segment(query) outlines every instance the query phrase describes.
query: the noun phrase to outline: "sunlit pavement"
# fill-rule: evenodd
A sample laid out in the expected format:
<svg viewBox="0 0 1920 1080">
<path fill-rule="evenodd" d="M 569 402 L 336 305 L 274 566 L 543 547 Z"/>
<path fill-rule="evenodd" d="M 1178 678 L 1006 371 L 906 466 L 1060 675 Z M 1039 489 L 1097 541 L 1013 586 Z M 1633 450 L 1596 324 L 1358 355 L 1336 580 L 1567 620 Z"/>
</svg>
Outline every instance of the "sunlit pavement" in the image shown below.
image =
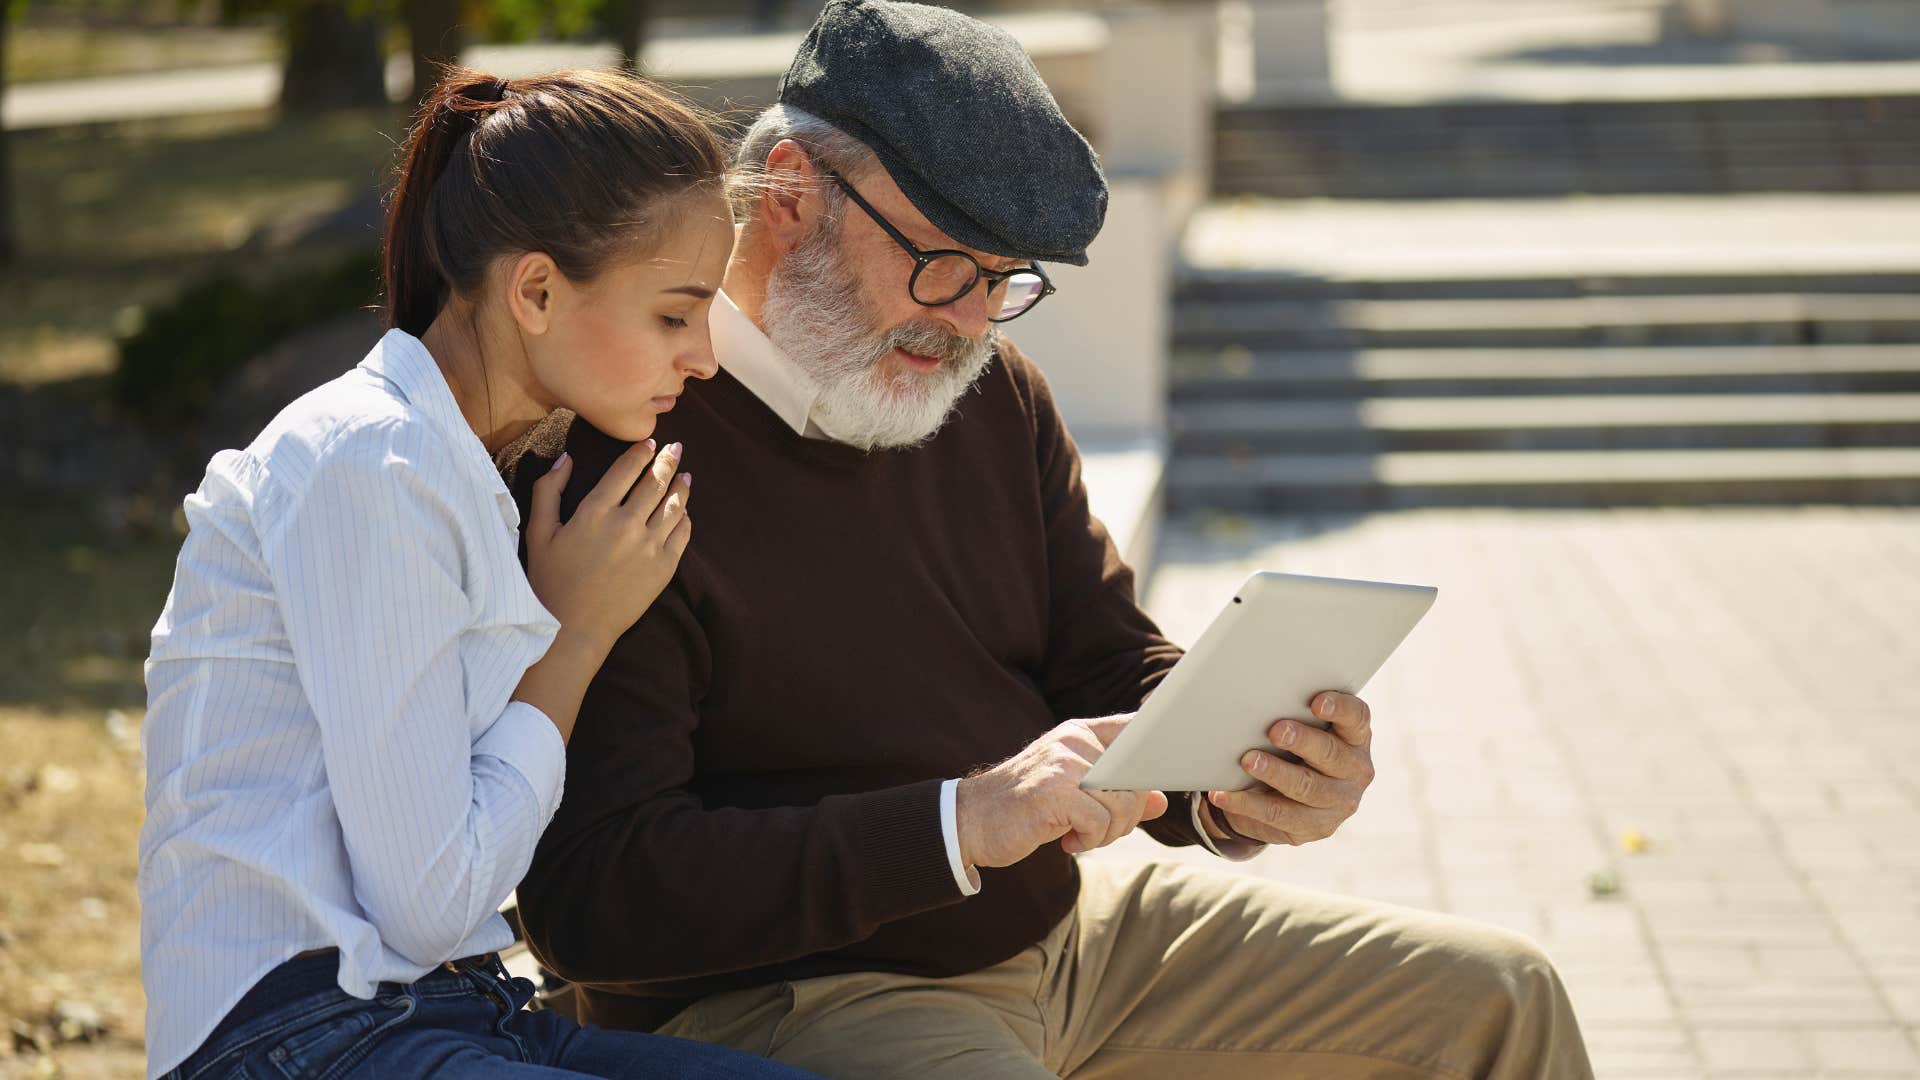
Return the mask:
<svg viewBox="0 0 1920 1080">
<path fill-rule="evenodd" d="M 1190 642 L 1249 571 L 1261 569 L 1437 584 L 1441 595 L 1430 615 L 1365 692 L 1376 713 L 1378 778 L 1357 816 L 1333 838 L 1307 847 L 1270 850 L 1243 870 L 1305 886 L 1482 918 L 1535 936 L 1566 977 L 1602 1077 L 1920 1076 L 1920 510 L 1814 508 L 1762 510 L 1430 511 L 1315 519 L 1188 516 L 1167 521 L 1147 604 L 1174 638 Z M 1131 837 L 1112 856 L 1201 858 Z"/>
</svg>

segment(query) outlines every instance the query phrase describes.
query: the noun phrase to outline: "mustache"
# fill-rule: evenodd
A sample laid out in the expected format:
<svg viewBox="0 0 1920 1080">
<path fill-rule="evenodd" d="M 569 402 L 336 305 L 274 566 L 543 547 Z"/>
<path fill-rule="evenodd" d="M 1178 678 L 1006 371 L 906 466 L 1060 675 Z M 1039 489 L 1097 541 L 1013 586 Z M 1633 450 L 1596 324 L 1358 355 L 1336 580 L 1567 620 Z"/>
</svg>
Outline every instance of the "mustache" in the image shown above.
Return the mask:
<svg viewBox="0 0 1920 1080">
<path fill-rule="evenodd" d="M 996 341 L 997 328 L 991 328 L 980 340 L 953 333 L 933 324 L 923 323 L 910 323 L 888 331 L 882 346 L 882 355 L 896 346 L 917 355 L 940 360 L 945 363 L 964 364 L 991 349 Z"/>
</svg>

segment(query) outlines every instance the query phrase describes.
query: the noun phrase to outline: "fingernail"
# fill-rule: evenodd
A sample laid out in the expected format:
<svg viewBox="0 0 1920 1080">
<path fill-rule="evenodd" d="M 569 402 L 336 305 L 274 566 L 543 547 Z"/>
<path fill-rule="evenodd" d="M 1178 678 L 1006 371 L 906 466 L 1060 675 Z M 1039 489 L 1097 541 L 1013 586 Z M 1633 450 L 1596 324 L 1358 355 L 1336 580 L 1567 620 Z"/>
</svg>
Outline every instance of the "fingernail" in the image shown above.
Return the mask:
<svg viewBox="0 0 1920 1080">
<path fill-rule="evenodd" d="M 645 439 L 645 444 L 650 453 L 656 449 L 656 441 L 652 438 Z"/>
<path fill-rule="evenodd" d="M 1283 746 L 1292 746 L 1297 740 L 1298 730 L 1297 725 L 1290 722 L 1282 725 L 1279 743 Z"/>
<path fill-rule="evenodd" d="M 692 481 L 692 476 L 690 472 L 680 474 L 685 485 L 690 488 Z"/>
<path fill-rule="evenodd" d="M 1265 756 L 1255 751 L 1250 751 L 1240 760 L 1243 768 L 1256 774 L 1264 771 L 1266 767 Z"/>
<path fill-rule="evenodd" d="M 1323 719 L 1330 719 L 1334 711 L 1334 700 L 1330 695 L 1322 697 L 1316 711 L 1319 716 Z"/>
<path fill-rule="evenodd" d="M 550 467 L 550 471 L 556 471 L 562 467 L 568 461 L 569 457 L 568 453 L 564 453 L 554 460 Z"/>
<path fill-rule="evenodd" d="M 1213 805 L 1225 808 L 1227 804 L 1227 795 L 1223 792 L 1216 791 L 1209 793 L 1208 798 Z"/>
<path fill-rule="evenodd" d="M 678 457 L 682 454 L 682 443 L 676 442 L 666 447 L 666 453 Z"/>
</svg>

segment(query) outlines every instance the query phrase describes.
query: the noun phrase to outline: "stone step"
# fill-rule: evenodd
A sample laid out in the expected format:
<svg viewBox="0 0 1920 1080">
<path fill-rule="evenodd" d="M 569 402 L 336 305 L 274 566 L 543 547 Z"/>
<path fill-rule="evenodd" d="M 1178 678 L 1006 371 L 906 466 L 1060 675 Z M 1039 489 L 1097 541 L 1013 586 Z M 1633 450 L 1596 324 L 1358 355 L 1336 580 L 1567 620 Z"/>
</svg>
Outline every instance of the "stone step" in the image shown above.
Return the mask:
<svg viewBox="0 0 1920 1080">
<path fill-rule="evenodd" d="M 1871 393 L 1863 394 L 1739 394 L 1516 396 L 1471 398 L 1383 398 L 1340 401 L 1199 401 L 1179 403 L 1170 412 L 1170 424 L 1177 452 L 1235 451 L 1560 450 L 1874 446 L 1920 446 L 1920 393 Z"/>
<path fill-rule="evenodd" d="M 1599 297 L 1770 295 L 1912 295 L 1920 292 L 1920 272 L 1884 270 L 1802 273 L 1705 272 L 1667 273 L 1533 273 L 1526 276 L 1388 279 L 1377 275 L 1363 279 L 1332 280 L 1264 270 L 1206 266 L 1184 267 L 1175 290 L 1175 304 L 1264 303 L 1283 301 L 1323 302 L 1337 300 L 1568 299 Z M 1285 224 L 1267 231 L 1287 232 Z"/>
<path fill-rule="evenodd" d="M 1175 309 L 1173 336 L 1176 349 L 1232 346 L 1298 348 L 1497 346 L 1506 347 L 1567 347 L 1583 345 L 1832 344 L 1920 342 L 1920 296 L 1893 294 L 1786 294 L 1434 300 L 1430 299 L 1182 303 Z"/>
<path fill-rule="evenodd" d="M 1751 503 L 1920 503 L 1920 449 L 1906 448 L 1554 452 L 1408 452 L 1377 454 L 1332 454 L 1186 455 L 1176 459 L 1169 473 L 1169 509 L 1277 512 L 1480 505 L 1523 506 L 1696 505 Z"/>
<path fill-rule="evenodd" d="M 1296 198 L 1442 198 L 1601 194 L 1920 190 L 1920 96 L 1855 96 L 1770 99 L 1578 102 L 1492 102 L 1397 105 L 1244 106 L 1221 109 L 1216 123 L 1214 189 L 1217 194 Z"/>
<path fill-rule="evenodd" d="M 1176 402 L 1264 396 L 1289 400 L 1332 398 L 1671 393 L 1920 391 L 1920 348 L 1904 345 L 1827 345 L 1823 346 L 1722 346 L 1643 348 L 1505 349 L 1379 349 L 1311 352 L 1255 351 L 1240 347 L 1177 353 L 1171 363 L 1171 398 Z"/>
</svg>

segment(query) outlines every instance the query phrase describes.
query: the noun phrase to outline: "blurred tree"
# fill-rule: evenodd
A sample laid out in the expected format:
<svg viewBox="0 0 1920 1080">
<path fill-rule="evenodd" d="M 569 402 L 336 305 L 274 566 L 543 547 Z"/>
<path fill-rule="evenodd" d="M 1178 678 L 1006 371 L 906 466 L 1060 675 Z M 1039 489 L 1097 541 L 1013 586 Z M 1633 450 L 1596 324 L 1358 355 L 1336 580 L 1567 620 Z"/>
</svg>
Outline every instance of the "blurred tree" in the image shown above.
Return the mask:
<svg viewBox="0 0 1920 1080">
<path fill-rule="evenodd" d="M 465 40 L 461 0 L 406 0 L 405 11 L 411 55 L 413 99 L 417 102 L 423 99 L 438 77 L 439 65 L 458 63 Z"/>
<path fill-rule="evenodd" d="M 0 267 L 14 262 L 16 245 L 13 224 L 13 207 L 9 145 L 11 136 L 4 127 L 0 127 Z M 9 24 L 24 10 L 25 0 L 0 0 L 0 106 L 4 105 L 7 88 L 7 74 L 6 61 Z"/>
<path fill-rule="evenodd" d="M 293 0 L 287 7 L 288 49 L 280 102 L 284 112 L 300 113 L 387 104 L 382 18 L 365 4 L 330 0 Z"/>
<path fill-rule="evenodd" d="M 619 48 L 623 67 L 631 71 L 641 71 L 641 56 L 645 44 L 647 24 L 652 14 L 653 0 L 604 0 L 599 9 L 599 24 Z"/>
</svg>

